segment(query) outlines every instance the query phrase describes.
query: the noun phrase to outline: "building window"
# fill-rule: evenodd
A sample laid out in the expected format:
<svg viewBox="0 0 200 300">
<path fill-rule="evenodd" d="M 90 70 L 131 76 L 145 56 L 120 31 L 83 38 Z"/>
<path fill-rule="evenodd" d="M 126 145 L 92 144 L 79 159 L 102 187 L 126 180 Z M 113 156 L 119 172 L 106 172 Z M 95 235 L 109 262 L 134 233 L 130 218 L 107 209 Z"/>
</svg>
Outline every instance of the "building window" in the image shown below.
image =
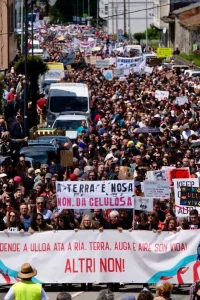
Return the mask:
<svg viewBox="0 0 200 300">
<path fill-rule="evenodd" d="M 108 6 L 109 5 L 105 4 L 105 14 L 108 15 Z"/>
<path fill-rule="evenodd" d="M 12 33 L 14 32 L 15 16 L 14 13 L 14 6 L 12 3 L 9 7 L 9 32 Z"/>
</svg>

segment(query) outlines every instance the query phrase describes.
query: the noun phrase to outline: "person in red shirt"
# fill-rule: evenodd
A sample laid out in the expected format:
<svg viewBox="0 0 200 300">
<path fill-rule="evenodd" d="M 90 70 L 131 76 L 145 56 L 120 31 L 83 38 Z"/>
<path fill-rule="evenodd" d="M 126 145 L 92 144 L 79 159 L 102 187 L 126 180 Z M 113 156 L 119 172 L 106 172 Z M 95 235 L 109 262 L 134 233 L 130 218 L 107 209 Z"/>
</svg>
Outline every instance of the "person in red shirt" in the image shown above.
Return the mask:
<svg viewBox="0 0 200 300">
<path fill-rule="evenodd" d="M 37 112 L 40 117 L 40 123 L 42 123 L 43 117 L 45 113 L 47 102 L 47 101 L 44 97 L 43 99 L 43 95 L 41 95 L 41 98 L 37 100 Z"/>
<path fill-rule="evenodd" d="M 10 91 L 7 96 L 7 101 L 14 101 L 15 99 L 15 89 L 13 88 L 11 88 Z"/>
</svg>

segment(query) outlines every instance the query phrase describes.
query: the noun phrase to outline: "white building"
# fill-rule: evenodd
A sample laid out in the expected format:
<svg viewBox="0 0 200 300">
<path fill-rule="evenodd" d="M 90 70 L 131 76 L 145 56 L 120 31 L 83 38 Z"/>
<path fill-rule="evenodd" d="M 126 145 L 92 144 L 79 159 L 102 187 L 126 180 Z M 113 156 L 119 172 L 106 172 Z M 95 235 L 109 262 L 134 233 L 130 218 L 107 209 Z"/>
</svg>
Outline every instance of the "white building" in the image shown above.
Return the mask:
<svg viewBox="0 0 200 300">
<path fill-rule="evenodd" d="M 169 42 L 168 43 L 169 33 L 169 24 L 163 21 L 163 18 L 169 17 L 168 16 L 170 12 L 170 0 L 154 0 L 153 7 L 154 5 L 153 18 L 153 25 L 159 29 L 162 30 L 161 38 L 162 42 L 162 45 L 167 46 L 168 46 Z"/>
<path fill-rule="evenodd" d="M 129 27 L 131 34 L 139 32 L 144 32 L 146 29 L 146 23 L 148 26 L 153 23 L 153 0 L 99 0 L 99 17 L 104 20 L 104 29 L 110 34 L 116 34 L 118 28 L 123 34 L 124 32 L 129 33 Z M 125 23 L 124 21 L 125 18 Z M 147 19 L 147 24 L 146 22 Z"/>
</svg>

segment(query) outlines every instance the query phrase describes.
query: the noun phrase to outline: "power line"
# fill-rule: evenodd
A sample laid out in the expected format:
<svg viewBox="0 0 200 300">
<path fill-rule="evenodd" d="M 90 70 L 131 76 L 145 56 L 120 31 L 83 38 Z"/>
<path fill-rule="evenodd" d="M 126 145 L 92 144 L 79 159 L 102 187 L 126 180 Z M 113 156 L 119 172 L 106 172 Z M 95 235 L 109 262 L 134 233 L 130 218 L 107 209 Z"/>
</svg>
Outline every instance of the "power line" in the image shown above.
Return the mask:
<svg viewBox="0 0 200 300">
<path fill-rule="evenodd" d="M 174 2 L 172 2 L 167 4 L 152 6 L 154 7 L 150 7 L 146 9 L 146 8 L 141 9 L 129 12 L 126 11 L 125 13 L 123 12 L 124 13 L 110 15 L 106 17 L 102 18 L 104 19 L 107 19 L 113 17 L 122 15 L 126 14 L 139 12 L 149 10 L 151 10 L 155 8 L 163 7 L 168 6 L 175 3 L 187 3 L 186 0 L 185 1 L 184 0 L 182 1 L 172 3 Z"/>
</svg>

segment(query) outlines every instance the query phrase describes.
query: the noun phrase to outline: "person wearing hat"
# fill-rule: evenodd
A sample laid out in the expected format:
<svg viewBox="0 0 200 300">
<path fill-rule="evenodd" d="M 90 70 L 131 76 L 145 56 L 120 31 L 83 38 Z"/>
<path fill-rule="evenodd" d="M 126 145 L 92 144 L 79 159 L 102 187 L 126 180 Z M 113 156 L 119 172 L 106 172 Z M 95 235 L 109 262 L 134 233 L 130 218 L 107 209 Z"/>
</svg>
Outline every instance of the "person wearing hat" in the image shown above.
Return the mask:
<svg viewBox="0 0 200 300">
<path fill-rule="evenodd" d="M 32 267 L 29 263 L 25 263 L 21 265 L 21 269 L 17 276 L 19 278 L 23 280 L 21 281 L 16 283 L 11 287 L 7 293 L 4 298 L 4 300 L 9 300 L 13 299 L 18 300 L 49 300 L 49 298 L 43 288 L 41 284 L 33 282 L 31 279 L 37 275 L 37 270 L 33 268 Z"/>
</svg>

